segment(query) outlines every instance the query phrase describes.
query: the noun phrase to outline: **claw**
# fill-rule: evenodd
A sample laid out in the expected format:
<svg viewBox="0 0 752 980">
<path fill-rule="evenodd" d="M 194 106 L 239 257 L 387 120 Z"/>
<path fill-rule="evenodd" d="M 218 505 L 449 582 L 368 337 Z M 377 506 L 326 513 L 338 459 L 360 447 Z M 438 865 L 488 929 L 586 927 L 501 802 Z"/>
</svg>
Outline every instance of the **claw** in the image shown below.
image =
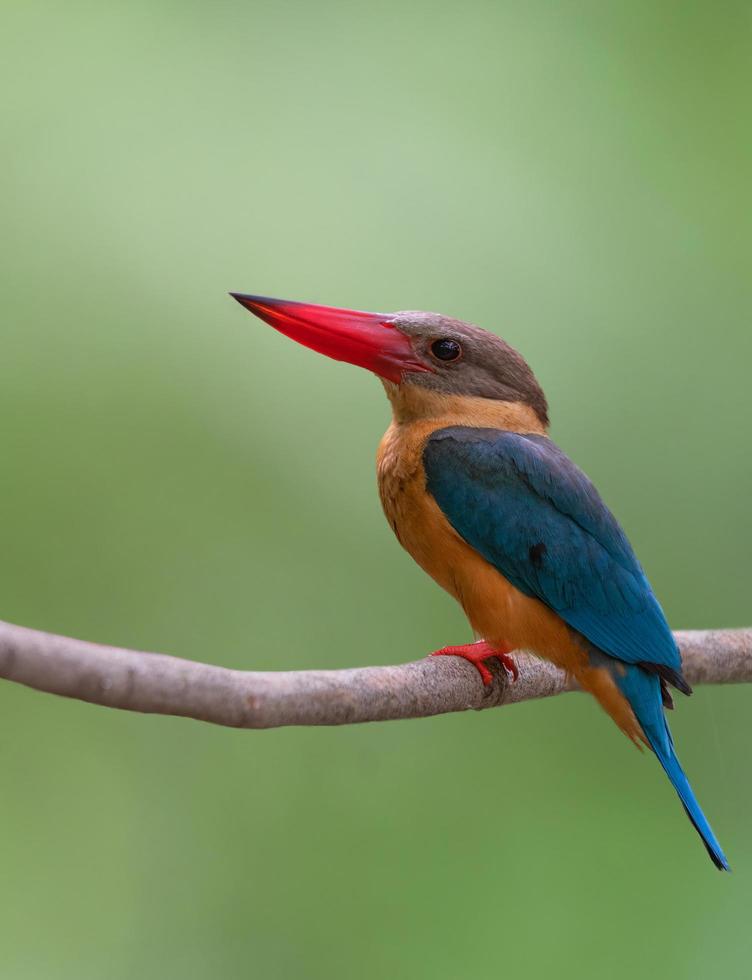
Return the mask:
<svg viewBox="0 0 752 980">
<path fill-rule="evenodd" d="M 497 650 L 495 654 L 507 672 L 511 677 L 513 681 L 517 681 L 519 677 L 519 670 L 515 660 L 508 653 Z"/>
<path fill-rule="evenodd" d="M 493 676 L 484 661 L 496 657 L 514 681 L 518 679 L 519 673 L 516 663 L 513 658 L 509 656 L 510 650 L 506 648 L 495 647 L 486 641 L 482 640 L 475 643 L 455 646 L 448 646 L 433 652 L 431 656 L 442 656 L 446 655 L 459 656 L 473 665 L 479 673 L 484 685 L 489 686 L 493 680 Z"/>
</svg>

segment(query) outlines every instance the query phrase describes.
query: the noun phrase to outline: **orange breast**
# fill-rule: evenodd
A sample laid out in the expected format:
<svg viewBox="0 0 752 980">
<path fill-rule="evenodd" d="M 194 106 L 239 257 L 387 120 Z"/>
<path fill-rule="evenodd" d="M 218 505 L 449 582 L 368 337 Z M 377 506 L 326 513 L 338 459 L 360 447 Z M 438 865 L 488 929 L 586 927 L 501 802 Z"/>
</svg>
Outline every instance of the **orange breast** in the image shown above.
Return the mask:
<svg viewBox="0 0 752 980">
<path fill-rule="evenodd" d="M 549 660 L 576 677 L 581 685 L 591 691 L 623 730 L 634 740 L 641 738 L 641 731 L 627 703 L 606 670 L 591 667 L 586 650 L 564 621 L 544 603 L 523 594 L 457 534 L 427 490 L 422 455 L 425 444 L 433 431 L 459 422 L 445 417 L 392 423 L 379 446 L 377 461 L 378 484 L 384 512 L 400 543 L 429 575 L 460 603 L 477 636 L 499 646 L 530 650 Z"/>
<path fill-rule="evenodd" d="M 495 643 L 536 650 L 549 656 L 557 651 L 562 654 L 556 659 L 564 669 L 574 670 L 584 660 L 585 652 L 571 643 L 570 631 L 559 617 L 542 603 L 523 594 L 457 534 L 427 490 L 422 458 L 424 444 L 434 430 L 445 426 L 432 420 L 414 422 L 404 426 L 390 426 L 379 448 L 377 466 L 380 494 L 385 514 L 399 541 L 421 567 L 461 604 L 475 632 L 483 638 Z"/>
</svg>

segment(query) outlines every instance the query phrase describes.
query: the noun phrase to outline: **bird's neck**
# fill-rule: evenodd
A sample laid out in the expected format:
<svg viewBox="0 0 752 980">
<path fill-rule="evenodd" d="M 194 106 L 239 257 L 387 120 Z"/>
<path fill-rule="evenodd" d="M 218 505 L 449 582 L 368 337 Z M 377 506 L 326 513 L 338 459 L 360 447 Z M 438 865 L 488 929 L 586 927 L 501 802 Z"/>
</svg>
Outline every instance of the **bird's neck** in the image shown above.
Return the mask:
<svg viewBox="0 0 752 980">
<path fill-rule="evenodd" d="M 521 402 L 509 402 L 472 396 L 450 395 L 409 384 L 397 385 L 385 380 L 384 387 L 392 406 L 394 425 L 407 426 L 417 422 L 428 422 L 434 428 L 457 425 L 494 428 L 523 433 L 547 434 L 547 428 L 532 408 Z"/>
</svg>

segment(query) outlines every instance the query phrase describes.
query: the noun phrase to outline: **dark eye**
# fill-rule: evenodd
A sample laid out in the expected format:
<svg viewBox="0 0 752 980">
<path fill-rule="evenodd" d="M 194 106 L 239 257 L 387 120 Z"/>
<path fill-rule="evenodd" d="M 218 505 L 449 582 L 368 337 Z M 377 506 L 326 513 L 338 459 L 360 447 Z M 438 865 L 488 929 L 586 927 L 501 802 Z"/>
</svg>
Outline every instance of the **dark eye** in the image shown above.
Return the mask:
<svg viewBox="0 0 752 980">
<path fill-rule="evenodd" d="M 450 361 L 455 360 L 460 357 L 462 350 L 460 344 L 453 340 L 446 338 L 442 338 L 433 342 L 431 346 L 431 353 L 438 359 L 444 361 Z"/>
</svg>

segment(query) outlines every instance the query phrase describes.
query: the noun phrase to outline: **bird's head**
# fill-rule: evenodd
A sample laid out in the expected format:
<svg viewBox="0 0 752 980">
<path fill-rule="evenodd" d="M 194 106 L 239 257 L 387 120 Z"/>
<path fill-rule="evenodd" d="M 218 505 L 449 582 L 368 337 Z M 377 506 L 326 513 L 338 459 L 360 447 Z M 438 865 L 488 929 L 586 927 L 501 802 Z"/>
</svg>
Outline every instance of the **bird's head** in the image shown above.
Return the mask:
<svg viewBox="0 0 752 980">
<path fill-rule="evenodd" d="M 432 393 L 440 397 L 466 397 L 526 405 L 532 410 L 543 428 L 548 426 L 546 398 L 529 365 L 517 351 L 496 335 L 473 325 L 435 313 L 406 311 L 389 314 L 371 313 L 242 294 L 231 293 L 238 302 L 257 316 L 294 340 L 327 356 L 366 368 L 381 377 L 392 400 L 411 391 Z"/>
</svg>

